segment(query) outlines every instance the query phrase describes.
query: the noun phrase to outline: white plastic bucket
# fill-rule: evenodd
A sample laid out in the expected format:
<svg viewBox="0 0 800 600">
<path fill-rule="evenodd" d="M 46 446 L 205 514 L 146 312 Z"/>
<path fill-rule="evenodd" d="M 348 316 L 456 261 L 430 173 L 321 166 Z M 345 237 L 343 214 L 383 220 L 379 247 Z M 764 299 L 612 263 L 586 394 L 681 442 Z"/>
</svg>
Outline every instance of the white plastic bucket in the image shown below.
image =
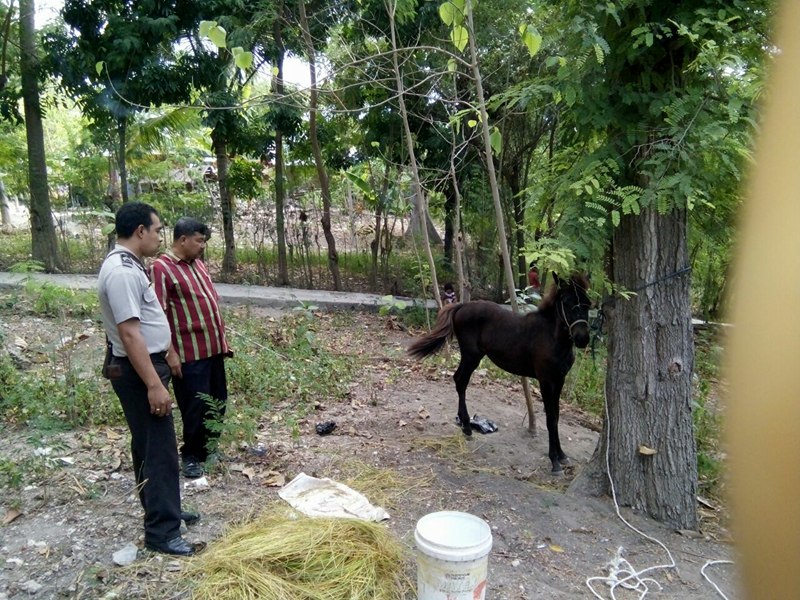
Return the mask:
<svg viewBox="0 0 800 600">
<path fill-rule="evenodd" d="M 418 600 L 484 600 L 488 567 L 488 555 L 492 546 L 491 529 L 485 521 L 471 514 L 452 511 L 444 511 L 427 514 L 418 521 L 415 532 L 415 539 L 417 551 L 417 588 Z"/>
</svg>

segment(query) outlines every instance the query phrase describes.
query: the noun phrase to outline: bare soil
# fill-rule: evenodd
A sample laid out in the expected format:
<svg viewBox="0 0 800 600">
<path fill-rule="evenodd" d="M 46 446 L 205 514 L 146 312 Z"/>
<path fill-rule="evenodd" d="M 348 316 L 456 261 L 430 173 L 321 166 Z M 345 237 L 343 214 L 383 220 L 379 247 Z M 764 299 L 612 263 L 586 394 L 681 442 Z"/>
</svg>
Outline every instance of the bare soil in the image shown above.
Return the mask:
<svg viewBox="0 0 800 600">
<path fill-rule="evenodd" d="M 463 441 L 455 422 L 456 396 L 447 359 L 417 363 L 405 357 L 404 350 L 414 337 L 387 317 L 355 315 L 318 315 L 320 336 L 330 348 L 365 363 L 345 400 L 320 399 L 317 410 L 299 422 L 299 436 L 281 417 L 281 405 L 264 417 L 255 444 L 226 450 L 226 459 L 210 472 L 208 489 L 184 489 L 184 505 L 202 512 L 202 521 L 188 530 L 188 539 L 213 544 L 225 529 L 279 500 L 276 487 L 301 472 L 341 480 L 364 468 L 389 469 L 405 482 L 404 488 L 371 493 L 392 515 L 386 526 L 411 545 L 416 521 L 430 511 L 461 510 L 480 516 L 490 524 L 494 539 L 486 598 L 490 600 L 612 597 L 607 584 L 595 583 L 596 596 L 587 586 L 586 578 L 608 576 L 610 564 L 621 554 L 637 570 L 671 563 L 664 549 L 642 534 L 658 539 L 670 550 L 678 568 L 649 570 L 647 598 L 706 599 L 719 596 L 699 572 L 708 559 L 731 559 L 733 551 L 726 531 L 719 525 L 725 508 L 702 506 L 703 528 L 695 536 L 677 532 L 623 507 L 619 513 L 642 533 L 633 532 L 617 515 L 612 499 L 579 497 L 565 492 L 569 483 L 594 452 L 598 436 L 597 420 L 569 406 L 563 407 L 560 432 L 564 449 L 574 460 L 563 477 L 551 477 L 542 407 L 537 402 L 537 436 L 528 435 L 520 383 L 497 379 L 484 369 L 476 372 L 467 394 L 470 411 L 494 420 L 500 431 Z M 47 436 L 24 427 L 2 428 L 0 457 L 22 461 L 41 460 L 42 473 L 22 489 L 0 489 L 0 598 L 188 598 L 180 576 L 187 561 L 142 551 L 141 510 L 134 495 L 126 428 L 116 426 Z M 59 329 L 52 323 L 4 315 L 0 324 L 6 346 L 19 337 L 46 343 Z M 706 571 L 728 598 L 737 598 L 735 570 L 731 565 L 713 565 Z M 141 548 L 133 565 L 119 568 L 112 563 L 112 554 L 130 542 Z M 97 329 L 81 342 L 87 362 L 100 360 L 102 338 Z M 317 436 L 314 425 L 332 419 L 338 426 L 331 435 Z M 617 587 L 616 599 L 639 598 L 641 593 Z M 50 448 L 48 456 L 35 457 L 38 448 Z"/>
</svg>

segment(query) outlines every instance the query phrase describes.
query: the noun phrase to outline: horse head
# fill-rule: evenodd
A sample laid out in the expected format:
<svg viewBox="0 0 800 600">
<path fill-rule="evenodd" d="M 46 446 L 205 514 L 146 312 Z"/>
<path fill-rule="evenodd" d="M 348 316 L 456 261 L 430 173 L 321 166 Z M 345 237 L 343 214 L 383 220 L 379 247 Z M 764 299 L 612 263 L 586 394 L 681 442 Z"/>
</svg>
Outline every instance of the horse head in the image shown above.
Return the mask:
<svg viewBox="0 0 800 600">
<path fill-rule="evenodd" d="M 590 329 L 588 320 L 591 301 L 588 296 L 589 280 L 584 274 L 575 273 L 568 279 L 563 279 L 552 273 L 557 286 L 557 292 L 555 300 L 556 312 L 563 320 L 576 347 L 584 348 L 589 344 L 590 336 Z"/>
</svg>

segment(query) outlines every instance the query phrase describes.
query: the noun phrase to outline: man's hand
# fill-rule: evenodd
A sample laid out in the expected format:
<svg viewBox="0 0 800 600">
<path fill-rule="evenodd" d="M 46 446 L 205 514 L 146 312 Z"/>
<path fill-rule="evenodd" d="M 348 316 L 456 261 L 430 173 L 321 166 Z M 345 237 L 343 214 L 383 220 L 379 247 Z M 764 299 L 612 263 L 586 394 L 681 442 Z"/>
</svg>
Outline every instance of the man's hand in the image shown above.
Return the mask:
<svg viewBox="0 0 800 600">
<path fill-rule="evenodd" d="M 182 378 L 182 374 L 180 358 L 178 354 L 172 349 L 170 349 L 166 357 L 166 360 L 170 368 L 173 377 Z"/>
<path fill-rule="evenodd" d="M 158 416 L 167 416 L 171 414 L 172 410 L 172 399 L 166 387 L 159 382 L 159 384 L 152 387 L 148 388 L 148 402 L 149 400 L 151 414 Z"/>
</svg>

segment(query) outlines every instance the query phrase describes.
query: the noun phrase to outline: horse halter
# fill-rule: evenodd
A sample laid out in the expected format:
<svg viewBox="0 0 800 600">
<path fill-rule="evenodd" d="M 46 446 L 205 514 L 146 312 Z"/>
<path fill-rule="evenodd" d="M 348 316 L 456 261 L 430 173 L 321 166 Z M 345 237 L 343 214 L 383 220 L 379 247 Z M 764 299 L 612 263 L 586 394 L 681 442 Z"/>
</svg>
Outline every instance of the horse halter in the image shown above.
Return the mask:
<svg viewBox="0 0 800 600">
<path fill-rule="evenodd" d="M 584 319 L 577 319 L 570 323 L 566 316 L 563 299 L 559 301 L 559 303 L 561 310 L 561 314 L 564 321 L 568 326 L 568 330 L 570 339 L 574 339 L 572 333 L 572 328 L 580 323 L 584 323 L 588 327 L 590 326 L 588 320 Z M 578 306 L 580 306 L 580 297 L 578 297 L 577 291 L 575 291 L 576 297 L 578 301 Z"/>
</svg>

